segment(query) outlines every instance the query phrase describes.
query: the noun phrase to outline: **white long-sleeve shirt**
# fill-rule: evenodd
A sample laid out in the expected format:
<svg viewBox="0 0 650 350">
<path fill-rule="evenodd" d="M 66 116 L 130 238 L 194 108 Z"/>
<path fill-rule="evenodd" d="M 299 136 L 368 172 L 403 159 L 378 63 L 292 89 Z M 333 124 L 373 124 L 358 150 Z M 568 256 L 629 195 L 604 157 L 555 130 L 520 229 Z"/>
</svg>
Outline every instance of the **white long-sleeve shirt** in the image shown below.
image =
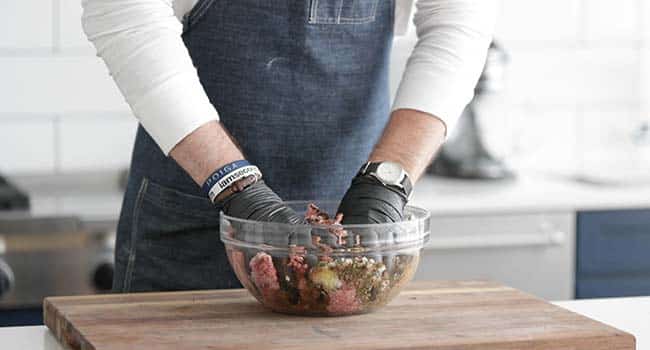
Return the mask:
<svg viewBox="0 0 650 350">
<path fill-rule="evenodd" d="M 209 121 L 220 119 L 218 112 L 210 102 L 200 83 L 197 72 L 181 37 L 182 29 L 181 18 L 193 7 L 197 0 L 83 0 L 83 27 L 89 39 L 95 46 L 98 54 L 105 62 L 117 85 L 139 121 L 166 154 L 188 134 Z M 409 59 L 393 105 L 393 109 L 408 108 L 432 114 L 439 118 L 451 129 L 465 106 L 472 99 L 474 87 L 483 67 L 496 16 L 496 0 L 417 0 L 414 18 L 418 41 Z M 412 0 L 397 0 L 396 17 L 397 32 L 403 31 L 404 21 L 412 7 Z"/>
</svg>

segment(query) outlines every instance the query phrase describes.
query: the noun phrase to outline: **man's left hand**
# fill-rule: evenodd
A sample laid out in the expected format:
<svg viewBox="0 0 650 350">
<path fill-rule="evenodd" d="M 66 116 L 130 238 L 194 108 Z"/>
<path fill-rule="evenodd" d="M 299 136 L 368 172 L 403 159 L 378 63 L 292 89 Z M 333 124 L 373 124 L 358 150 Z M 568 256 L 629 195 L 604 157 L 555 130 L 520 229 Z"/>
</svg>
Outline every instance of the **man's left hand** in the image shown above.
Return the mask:
<svg viewBox="0 0 650 350">
<path fill-rule="evenodd" d="M 363 175 L 354 178 L 339 207 L 337 212 L 343 214 L 343 224 L 370 224 L 400 222 L 403 218 L 404 210 L 407 200 L 406 196 L 397 189 L 390 188 L 371 176 Z"/>
</svg>

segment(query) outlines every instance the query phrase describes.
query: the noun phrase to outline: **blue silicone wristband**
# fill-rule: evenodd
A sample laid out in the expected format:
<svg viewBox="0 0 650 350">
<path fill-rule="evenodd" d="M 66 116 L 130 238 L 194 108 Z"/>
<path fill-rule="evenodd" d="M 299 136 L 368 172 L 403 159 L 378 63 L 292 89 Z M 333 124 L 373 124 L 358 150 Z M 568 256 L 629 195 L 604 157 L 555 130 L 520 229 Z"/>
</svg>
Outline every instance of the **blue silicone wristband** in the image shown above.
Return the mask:
<svg viewBox="0 0 650 350">
<path fill-rule="evenodd" d="M 214 184 L 225 177 L 232 172 L 242 167 L 252 165 L 246 160 L 239 160 L 227 164 L 216 170 L 209 176 L 203 185 L 202 188 L 205 194 L 209 197 L 209 193 Z"/>
</svg>

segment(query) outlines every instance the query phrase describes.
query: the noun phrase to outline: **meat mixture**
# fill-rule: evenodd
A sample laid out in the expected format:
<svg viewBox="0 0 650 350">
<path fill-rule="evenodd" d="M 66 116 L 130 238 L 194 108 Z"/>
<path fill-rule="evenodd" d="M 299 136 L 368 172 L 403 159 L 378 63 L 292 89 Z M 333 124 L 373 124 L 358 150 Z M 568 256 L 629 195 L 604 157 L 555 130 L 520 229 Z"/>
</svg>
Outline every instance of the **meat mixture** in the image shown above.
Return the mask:
<svg viewBox="0 0 650 350">
<path fill-rule="evenodd" d="M 244 286 L 263 304 L 274 311 L 293 314 L 333 316 L 362 313 L 384 305 L 410 280 L 417 266 L 418 252 L 384 255 L 373 255 L 367 256 L 360 253 L 352 253 L 345 256 L 336 255 L 330 256 L 332 249 L 329 245 L 321 243 L 319 236 L 313 236 L 312 241 L 319 249 L 318 256 L 310 256 L 304 247 L 292 246 L 288 256 L 273 256 L 264 251 L 245 252 L 236 247 L 228 246 L 227 251 L 233 269 Z M 338 214 L 333 218 L 311 203 L 306 211 L 305 218 L 312 225 L 332 225 L 328 230 L 337 244 L 344 244 L 348 238 L 348 232 L 341 227 L 342 215 Z"/>
</svg>

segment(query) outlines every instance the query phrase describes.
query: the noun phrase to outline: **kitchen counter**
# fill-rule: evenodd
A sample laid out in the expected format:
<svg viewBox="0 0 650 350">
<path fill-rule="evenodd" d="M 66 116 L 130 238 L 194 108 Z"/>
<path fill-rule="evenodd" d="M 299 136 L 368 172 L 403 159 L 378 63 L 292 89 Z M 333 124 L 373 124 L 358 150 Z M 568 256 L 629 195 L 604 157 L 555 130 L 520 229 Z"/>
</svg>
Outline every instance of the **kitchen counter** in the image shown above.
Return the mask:
<svg viewBox="0 0 650 350">
<path fill-rule="evenodd" d="M 567 177 L 551 176 L 529 173 L 525 173 L 511 181 L 477 181 L 441 178 L 427 175 L 417 183 L 411 203 L 431 210 L 433 215 L 460 215 L 477 214 L 560 211 L 569 212 L 581 210 L 607 210 L 641 208 L 650 208 L 650 184 L 629 186 L 621 185 L 600 185 L 575 181 Z M 27 191 L 32 199 L 31 215 L 44 216 L 77 215 L 85 221 L 116 221 L 121 207 L 123 174 L 113 173 L 91 173 L 73 175 L 17 177 L 12 180 Z"/>
<path fill-rule="evenodd" d="M 12 182 L 28 193 L 30 200 L 30 215 L 38 217 L 76 216 L 85 222 L 116 222 L 118 218 L 123 196 L 124 173 L 110 172 L 102 173 L 82 173 L 71 175 L 35 176 L 11 177 Z"/>
<path fill-rule="evenodd" d="M 637 341 L 637 350 L 650 350 L 650 297 L 636 297 L 632 298 L 617 298 L 568 301 L 559 302 L 555 304 L 570 310 L 605 323 L 633 334 Z M 3 349 L 11 350 L 15 349 L 44 350 L 64 350 L 45 326 L 34 326 L 32 327 L 14 327 L 0 328 L 0 343 Z"/>
<path fill-rule="evenodd" d="M 510 214 L 532 212 L 572 212 L 586 210 L 609 210 L 650 208 L 650 184 L 620 185 L 612 185 L 581 182 L 571 178 L 530 173 L 532 174 L 522 174 L 513 181 L 474 181 L 425 176 L 416 184 L 411 204 L 427 208 L 435 215 L 499 214 L 504 213 Z"/>
<path fill-rule="evenodd" d="M 650 296 L 645 297 L 610 298 L 596 299 L 585 299 L 568 301 L 556 302 L 554 304 L 583 315 L 607 324 L 634 335 L 637 342 L 637 350 L 650 350 Z"/>
<path fill-rule="evenodd" d="M 2 344 L 2 348 L 8 350 L 64 350 L 65 348 L 59 344 L 56 339 L 45 326 L 28 326 L 24 327 L 8 327 L 0 328 L 0 344 Z"/>
</svg>

